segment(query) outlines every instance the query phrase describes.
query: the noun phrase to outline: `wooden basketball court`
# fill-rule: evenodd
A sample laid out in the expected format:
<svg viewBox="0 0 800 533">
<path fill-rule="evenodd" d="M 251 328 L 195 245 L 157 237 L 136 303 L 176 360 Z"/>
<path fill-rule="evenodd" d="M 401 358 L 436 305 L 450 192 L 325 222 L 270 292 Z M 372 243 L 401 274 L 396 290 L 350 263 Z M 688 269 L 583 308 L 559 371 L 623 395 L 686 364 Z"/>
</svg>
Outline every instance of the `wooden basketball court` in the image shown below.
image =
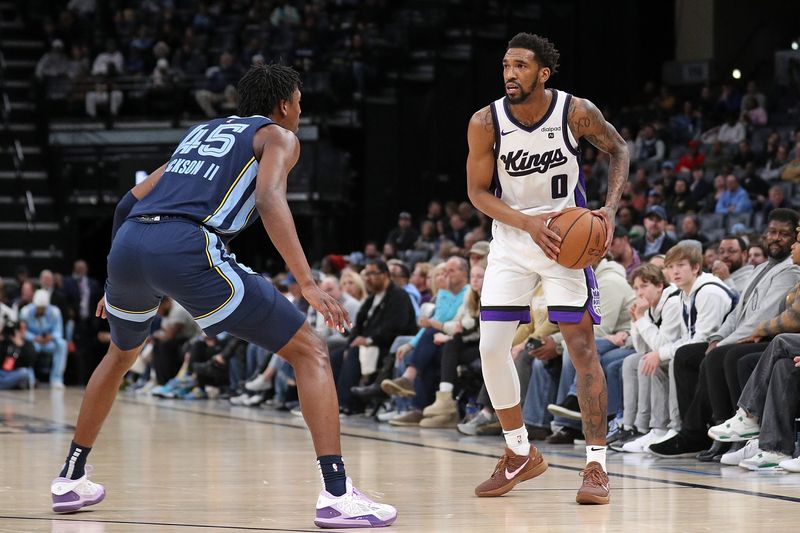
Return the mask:
<svg viewBox="0 0 800 533">
<path fill-rule="evenodd" d="M 0 532 L 104 533 L 135 532 L 321 531 L 313 526 L 314 504 L 321 484 L 307 430 L 301 418 L 271 410 L 233 407 L 226 401 L 198 401 L 157 400 L 121 394 L 89 460 L 95 470 L 94 479 L 105 484 L 108 492 L 105 502 L 73 515 L 53 515 L 50 510 L 49 483 L 58 471 L 70 441 L 82 390 L 51 391 L 43 390 L 0 393 Z M 574 501 L 583 462 L 583 447 L 541 446 L 551 468 L 541 477 L 523 484 L 503 498 L 480 499 L 473 496 L 473 487 L 491 473 L 503 444 L 500 437 L 463 437 L 454 430 L 425 430 L 378 425 L 359 416 L 342 420 L 344 459 L 350 474 L 365 494 L 398 507 L 398 522 L 387 531 L 407 532 L 582 531 L 598 532 L 689 531 L 742 531 L 797 532 L 800 527 L 800 474 L 757 473 L 689 460 L 667 460 L 610 453 L 611 506 L 578 506 Z"/>
</svg>

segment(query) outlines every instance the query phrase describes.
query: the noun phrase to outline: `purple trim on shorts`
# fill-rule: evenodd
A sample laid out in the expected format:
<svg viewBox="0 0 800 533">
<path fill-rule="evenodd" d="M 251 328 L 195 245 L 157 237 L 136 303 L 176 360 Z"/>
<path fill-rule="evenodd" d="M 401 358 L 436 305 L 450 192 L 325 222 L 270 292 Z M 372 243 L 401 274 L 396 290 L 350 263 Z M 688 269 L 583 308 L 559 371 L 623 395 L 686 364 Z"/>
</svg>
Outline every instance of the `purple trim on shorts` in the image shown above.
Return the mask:
<svg viewBox="0 0 800 533">
<path fill-rule="evenodd" d="M 592 319 L 594 325 L 599 325 L 601 322 L 600 292 L 599 286 L 592 268 L 587 266 L 584 270 L 586 278 L 588 294 L 588 299 L 586 307 Z"/>
<path fill-rule="evenodd" d="M 507 322 L 514 321 L 518 321 L 522 324 L 526 324 L 530 323 L 530 309 L 520 310 L 506 310 L 486 309 L 482 309 L 480 313 L 480 319 L 483 321 L 502 321 Z"/>
<path fill-rule="evenodd" d="M 555 323 L 563 322 L 568 323 L 579 323 L 583 316 L 585 311 L 584 309 L 580 309 L 573 311 L 553 310 L 548 309 L 548 318 L 550 322 Z"/>
</svg>

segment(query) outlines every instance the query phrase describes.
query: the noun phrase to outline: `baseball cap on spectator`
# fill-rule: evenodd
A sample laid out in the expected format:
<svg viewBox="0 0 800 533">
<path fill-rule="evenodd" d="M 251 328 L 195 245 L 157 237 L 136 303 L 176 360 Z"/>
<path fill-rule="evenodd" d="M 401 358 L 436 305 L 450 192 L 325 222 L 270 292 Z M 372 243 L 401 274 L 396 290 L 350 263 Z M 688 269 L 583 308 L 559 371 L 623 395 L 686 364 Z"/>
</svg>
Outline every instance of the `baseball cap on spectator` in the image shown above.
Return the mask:
<svg viewBox="0 0 800 533">
<path fill-rule="evenodd" d="M 35 307 L 45 307 L 49 306 L 50 302 L 50 295 L 48 291 L 43 289 L 38 289 L 34 294 L 33 299 L 33 303 Z"/>
<path fill-rule="evenodd" d="M 616 224 L 614 231 L 613 239 L 614 238 L 618 238 L 629 237 L 629 233 L 628 230 L 621 226 L 617 225 Z"/>
<path fill-rule="evenodd" d="M 659 189 L 651 189 L 648 194 L 649 197 L 662 197 L 662 194 L 657 190 Z"/>
<path fill-rule="evenodd" d="M 667 214 L 665 210 L 662 206 L 658 205 L 653 205 L 648 207 L 645 213 L 645 217 L 653 215 L 657 216 L 663 220 L 667 220 L 668 218 Z"/>
<path fill-rule="evenodd" d="M 64 44 L 62 40 L 60 39 L 54 39 L 51 44 L 52 48 L 59 48 L 63 49 L 64 48 Z"/>
<path fill-rule="evenodd" d="M 475 254 L 480 256 L 484 256 L 488 255 L 490 248 L 490 243 L 487 241 L 478 241 L 469 249 L 469 254 Z"/>
<path fill-rule="evenodd" d="M 294 284 L 297 284 L 297 281 L 295 277 L 292 273 L 288 273 L 286 277 L 281 282 L 282 285 L 287 287 Z"/>
<path fill-rule="evenodd" d="M 406 219 L 411 220 L 412 218 L 411 214 L 409 212 L 405 211 L 404 211 L 400 213 L 398 218 L 402 219 Z"/>
<path fill-rule="evenodd" d="M 344 256 L 331 254 L 327 256 L 329 263 L 334 267 L 337 272 L 341 272 L 341 271 L 346 265 L 346 260 Z"/>
<path fill-rule="evenodd" d="M 662 162 L 661 167 L 663 169 L 667 168 L 671 169 L 674 169 L 675 166 L 673 162 L 669 160 Z"/>
</svg>

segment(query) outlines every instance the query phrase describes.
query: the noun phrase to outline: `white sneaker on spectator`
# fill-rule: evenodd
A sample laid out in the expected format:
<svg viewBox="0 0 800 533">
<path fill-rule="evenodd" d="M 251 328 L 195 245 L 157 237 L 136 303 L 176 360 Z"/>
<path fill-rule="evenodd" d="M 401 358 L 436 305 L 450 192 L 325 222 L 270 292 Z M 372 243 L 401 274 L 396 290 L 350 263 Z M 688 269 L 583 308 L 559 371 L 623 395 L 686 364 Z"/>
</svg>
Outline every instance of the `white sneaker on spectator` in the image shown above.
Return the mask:
<svg viewBox="0 0 800 533">
<path fill-rule="evenodd" d="M 244 400 L 243 405 L 248 406 L 256 406 L 260 404 L 264 401 L 264 396 L 260 394 L 255 395 L 251 396 Z"/>
<path fill-rule="evenodd" d="M 779 452 L 764 451 L 759 449 L 757 453 L 753 457 L 746 459 L 739 463 L 739 466 L 748 470 L 755 471 L 780 470 L 781 468 L 778 463 L 792 458 L 789 456 Z"/>
<path fill-rule="evenodd" d="M 259 374 L 257 377 L 250 381 L 245 384 L 245 388 L 250 391 L 255 392 L 259 392 L 269 390 L 273 387 L 272 382 L 266 378 L 265 378 L 263 374 Z"/>
<path fill-rule="evenodd" d="M 652 428 L 648 433 L 632 441 L 627 442 L 622 447 L 622 451 L 630 453 L 646 453 L 650 445 L 663 440 L 666 440 L 664 434 L 659 434 L 661 431 Z"/>
<path fill-rule="evenodd" d="M 50 384 L 50 388 L 54 390 L 61 390 L 65 389 L 65 385 L 64 385 L 63 381 L 51 381 Z"/>
<path fill-rule="evenodd" d="M 232 405 L 245 405 L 245 401 L 250 397 L 247 393 L 242 393 L 242 394 L 235 396 L 231 397 L 229 400 Z"/>
<path fill-rule="evenodd" d="M 718 425 L 711 427 L 708 431 L 708 436 L 715 440 L 726 442 L 745 441 L 759 436 L 760 429 L 759 425 L 755 418 L 748 417 L 745 411 L 740 407 L 733 417 Z"/>
<path fill-rule="evenodd" d="M 792 459 L 787 459 L 779 463 L 779 467 L 789 472 L 800 473 L 800 457 Z"/>
<path fill-rule="evenodd" d="M 474 417 L 467 422 L 458 424 L 457 428 L 460 433 L 473 436 L 478 435 L 478 429 L 482 426 L 497 422 L 497 416 L 494 412 L 490 417 L 481 409 Z"/>
<path fill-rule="evenodd" d="M 379 422 L 388 422 L 403 413 L 396 410 L 392 410 L 377 414 L 377 418 Z"/>
<path fill-rule="evenodd" d="M 751 458 L 759 452 L 758 446 L 759 442 L 757 438 L 747 441 L 745 446 L 738 450 L 723 454 L 720 461 L 723 465 L 738 466 L 743 461 Z"/>
</svg>

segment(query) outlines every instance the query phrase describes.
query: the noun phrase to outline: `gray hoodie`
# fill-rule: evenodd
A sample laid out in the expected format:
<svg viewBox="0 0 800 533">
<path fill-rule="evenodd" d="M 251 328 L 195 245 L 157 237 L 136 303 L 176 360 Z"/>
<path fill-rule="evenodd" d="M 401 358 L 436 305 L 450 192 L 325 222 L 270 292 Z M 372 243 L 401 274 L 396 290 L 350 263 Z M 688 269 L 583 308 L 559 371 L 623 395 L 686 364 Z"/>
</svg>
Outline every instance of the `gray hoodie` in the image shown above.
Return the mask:
<svg viewBox="0 0 800 533">
<path fill-rule="evenodd" d="M 776 317 L 784 308 L 786 295 L 800 280 L 800 267 L 793 264 L 791 256 L 779 262 L 771 259 L 755 268 L 751 276 L 750 281 L 742 294 L 736 307 L 717 331 L 709 337 L 708 341 L 719 341 L 717 345 L 733 344 L 742 339 L 749 337 L 760 322 Z M 759 274 L 766 269 L 768 270 L 759 280 Z"/>
</svg>

